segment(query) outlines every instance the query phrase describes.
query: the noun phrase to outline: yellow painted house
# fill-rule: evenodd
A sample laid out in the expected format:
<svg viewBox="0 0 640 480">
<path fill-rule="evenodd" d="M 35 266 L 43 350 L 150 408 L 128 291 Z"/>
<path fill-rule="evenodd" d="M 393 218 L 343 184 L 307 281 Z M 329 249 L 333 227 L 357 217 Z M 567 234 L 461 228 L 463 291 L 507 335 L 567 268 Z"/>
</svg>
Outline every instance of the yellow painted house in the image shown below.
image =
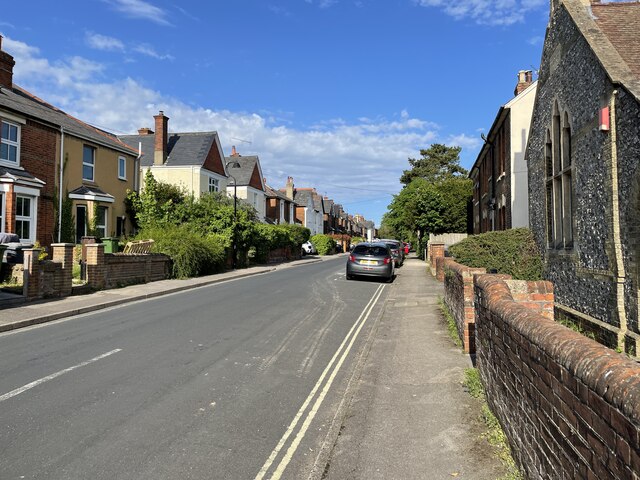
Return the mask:
<svg viewBox="0 0 640 480">
<path fill-rule="evenodd" d="M 148 128 L 142 128 L 138 130 L 138 135 L 125 135 L 117 137 L 123 142 L 133 148 L 140 151 L 141 178 L 143 179 L 147 170 L 151 171 L 155 179 L 167 183 L 181 187 L 188 193 L 197 198 L 207 192 L 226 192 L 227 182 L 227 171 L 224 160 L 224 156 L 217 132 L 202 132 L 168 133 L 168 122 L 169 118 L 161 111 L 155 117 L 155 131 Z"/>
</svg>

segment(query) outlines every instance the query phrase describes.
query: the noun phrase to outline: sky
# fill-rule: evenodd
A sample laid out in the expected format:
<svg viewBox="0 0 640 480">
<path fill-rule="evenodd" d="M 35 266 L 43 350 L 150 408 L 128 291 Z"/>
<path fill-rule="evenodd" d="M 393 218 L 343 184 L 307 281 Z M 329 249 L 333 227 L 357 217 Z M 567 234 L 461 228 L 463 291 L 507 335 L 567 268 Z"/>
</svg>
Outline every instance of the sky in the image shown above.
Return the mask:
<svg viewBox="0 0 640 480">
<path fill-rule="evenodd" d="M 461 165 L 471 168 L 482 144 L 480 134 L 489 130 L 500 107 L 512 98 L 519 70 L 538 70 L 549 11 L 548 0 L 58 0 L 35 0 L 7 3 L 0 18 L 1 48 L 15 57 L 14 83 L 88 123 L 117 134 L 132 134 L 142 127 L 154 128 L 153 116 L 161 110 L 169 117 L 169 132 L 217 131 L 226 156 L 234 144 L 241 155 L 258 155 L 269 186 L 282 189 L 289 175 L 297 187 L 312 187 L 341 204 L 350 214 L 361 214 L 378 225 L 388 205 L 401 188 L 399 178 L 411 159 L 435 142 L 462 147 Z"/>
</svg>

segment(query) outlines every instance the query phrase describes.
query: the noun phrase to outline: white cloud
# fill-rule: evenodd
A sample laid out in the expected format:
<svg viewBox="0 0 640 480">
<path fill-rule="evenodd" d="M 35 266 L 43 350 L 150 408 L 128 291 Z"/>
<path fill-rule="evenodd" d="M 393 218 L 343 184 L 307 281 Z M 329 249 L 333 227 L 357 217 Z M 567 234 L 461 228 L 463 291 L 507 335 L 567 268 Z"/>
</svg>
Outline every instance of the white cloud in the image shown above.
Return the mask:
<svg viewBox="0 0 640 480">
<path fill-rule="evenodd" d="M 469 18 L 480 24 L 493 25 L 513 25 L 511 24 L 522 22 L 526 13 L 532 10 L 548 5 L 548 0 L 459 0 L 455 1 L 445 0 L 414 0 L 414 3 L 424 7 L 434 7 L 443 9 L 445 13 L 459 20 Z"/>
<path fill-rule="evenodd" d="M 132 18 L 136 18 L 145 19 L 161 25 L 171 25 L 167 18 L 167 12 L 162 9 L 142 0 L 104 0 L 117 10 Z"/>
<path fill-rule="evenodd" d="M 362 209 L 380 201 L 382 209 L 390 200 L 390 193 L 400 190 L 399 177 L 408 166 L 407 158 L 417 156 L 420 148 L 425 148 L 434 142 L 456 144 L 471 148 L 479 141 L 465 135 L 443 138 L 436 123 L 412 115 L 406 110 L 400 110 L 391 119 L 382 117 L 352 120 L 337 118 L 319 121 L 317 126 L 299 128 L 275 115 L 212 109 L 188 104 L 184 101 L 153 90 L 133 78 L 111 79 L 105 75 L 100 64 L 78 57 L 55 61 L 42 58 L 39 50 L 23 43 L 7 39 L 6 49 L 14 55 L 16 62 L 14 79 L 17 84 L 84 121 L 116 133 L 134 133 L 141 127 L 153 127 L 153 116 L 161 109 L 170 117 L 169 128 L 170 132 L 218 130 L 226 154 L 234 143 L 241 154 L 256 154 L 260 156 L 264 173 L 270 185 L 276 188 L 283 187 L 287 176 L 293 176 L 297 187 L 313 186 L 339 203 L 355 206 L 349 213 L 358 213 L 357 206 Z"/>
<path fill-rule="evenodd" d="M 91 32 L 86 32 L 85 38 L 87 43 L 90 47 L 98 50 L 113 51 L 124 51 L 125 47 L 123 42 L 115 38 Z"/>
<path fill-rule="evenodd" d="M 160 54 L 156 52 L 154 48 L 146 44 L 141 44 L 143 45 L 138 45 L 133 48 L 133 51 L 160 60 L 172 60 L 175 58 L 171 55 L 167 54 Z"/>
</svg>

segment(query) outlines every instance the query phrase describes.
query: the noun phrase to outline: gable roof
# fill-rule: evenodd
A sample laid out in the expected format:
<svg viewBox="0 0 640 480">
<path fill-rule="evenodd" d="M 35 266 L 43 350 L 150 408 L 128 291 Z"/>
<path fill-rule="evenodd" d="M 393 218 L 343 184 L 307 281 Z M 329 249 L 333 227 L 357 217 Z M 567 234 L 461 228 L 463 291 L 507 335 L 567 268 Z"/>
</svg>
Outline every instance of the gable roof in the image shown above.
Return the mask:
<svg viewBox="0 0 640 480">
<path fill-rule="evenodd" d="M 237 182 L 237 186 L 250 186 L 259 190 L 265 191 L 265 186 L 258 156 L 245 156 L 237 155 L 235 156 L 225 157 L 225 163 L 237 161 L 240 165 L 240 167 L 229 167 L 229 174 L 233 176 Z M 229 176 L 228 186 L 234 186 L 234 180 Z"/>
<path fill-rule="evenodd" d="M 18 115 L 28 117 L 57 129 L 62 127 L 66 133 L 130 155 L 137 155 L 137 149 L 133 149 L 128 145 L 120 141 L 115 135 L 88 124 L 68 114 L 62 110 L 50 104 L 17 85 L 13 84 L 12 89 L 0 87 L 0 108 L 14 113 Z"/>
<path fill-rule="evenodd" d="M 211 132 L 200 132 L 170 133 L 167 137 L 167 159 L 164 166 L 196 166 L 203 167 L 212 146 L 218 144 L 217 132 L 213 131 Z M 148 135 L 121 135 L 118 138 L 131 147 L 137 150 L 140 144 L 142 151 L 141 166 L 146 167 L 154 166 L 155 134 Z"/>
<path fill-rule="evenodd" d="M 285 201 L 295 203 L 290 199 L 283 193 L 265 184 L 265 191 L 267 198 L 277 198 L 282 200 Z"/>
<path fill-rule="evenodd" d="M 640 102 L 640 35 L 636 32 L 640 31 L 640 1 L 609 3 L 590 2 L 592 0 L 560 0 L 564 6 L 613 83 L 622 85 Z"/>
<path fill-rule="evenodd" d="M 316 209 L 313 195 L 313 191 L 310 189 L 295 189 L 294 192 L 294 199 L 295 203 L 299 206 L 303 206 L 311 208 Z"/>
</svg>

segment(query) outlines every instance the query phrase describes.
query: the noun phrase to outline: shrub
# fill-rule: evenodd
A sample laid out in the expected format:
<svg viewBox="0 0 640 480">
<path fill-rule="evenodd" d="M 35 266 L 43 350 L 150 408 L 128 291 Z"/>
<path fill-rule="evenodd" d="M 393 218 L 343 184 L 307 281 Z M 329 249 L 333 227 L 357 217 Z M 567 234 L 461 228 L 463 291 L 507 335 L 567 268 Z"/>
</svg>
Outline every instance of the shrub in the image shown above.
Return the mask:
<svg viewBox="0 0 640 480">
<path fill-rule="evenodd" d="M 318 254 L 323 255 L 333 254 L 335 250 L 336 243 L 334 239 L 327 235 L 322 234 L 318 234 L 311 237 L 311 241 L 316 248 L 318 252 Z"/>
<path fill-rule="evenodd" d="M 519 228 L 510 230 L 493 232 L 471 236 L 450 247 L 449 251 L 456 261 L 469 267 L 495 269 L 497 273 L 511 275 L 514 279 L 534 281 L 542 279 L 543 265 L 541 256 L 530 230 L 526 228 Z"/>
<path fill-rule="evenodd" d="M 220 235 L 211 235 L 203 236 L 193 231 L 187 223 L 183 225 L 175 226 L 167 225 L 161 228 L 155 227 L 148 228 L 139 233 L 138 239 L 154 239 L 153 252 L 158 253 L 164 253 L 172 259 L 172 277 L 177 278 L 185 278 L 199 276 L 214 273 L 224 268 L 226 257 L 226 238 Z"/>
</svg>

